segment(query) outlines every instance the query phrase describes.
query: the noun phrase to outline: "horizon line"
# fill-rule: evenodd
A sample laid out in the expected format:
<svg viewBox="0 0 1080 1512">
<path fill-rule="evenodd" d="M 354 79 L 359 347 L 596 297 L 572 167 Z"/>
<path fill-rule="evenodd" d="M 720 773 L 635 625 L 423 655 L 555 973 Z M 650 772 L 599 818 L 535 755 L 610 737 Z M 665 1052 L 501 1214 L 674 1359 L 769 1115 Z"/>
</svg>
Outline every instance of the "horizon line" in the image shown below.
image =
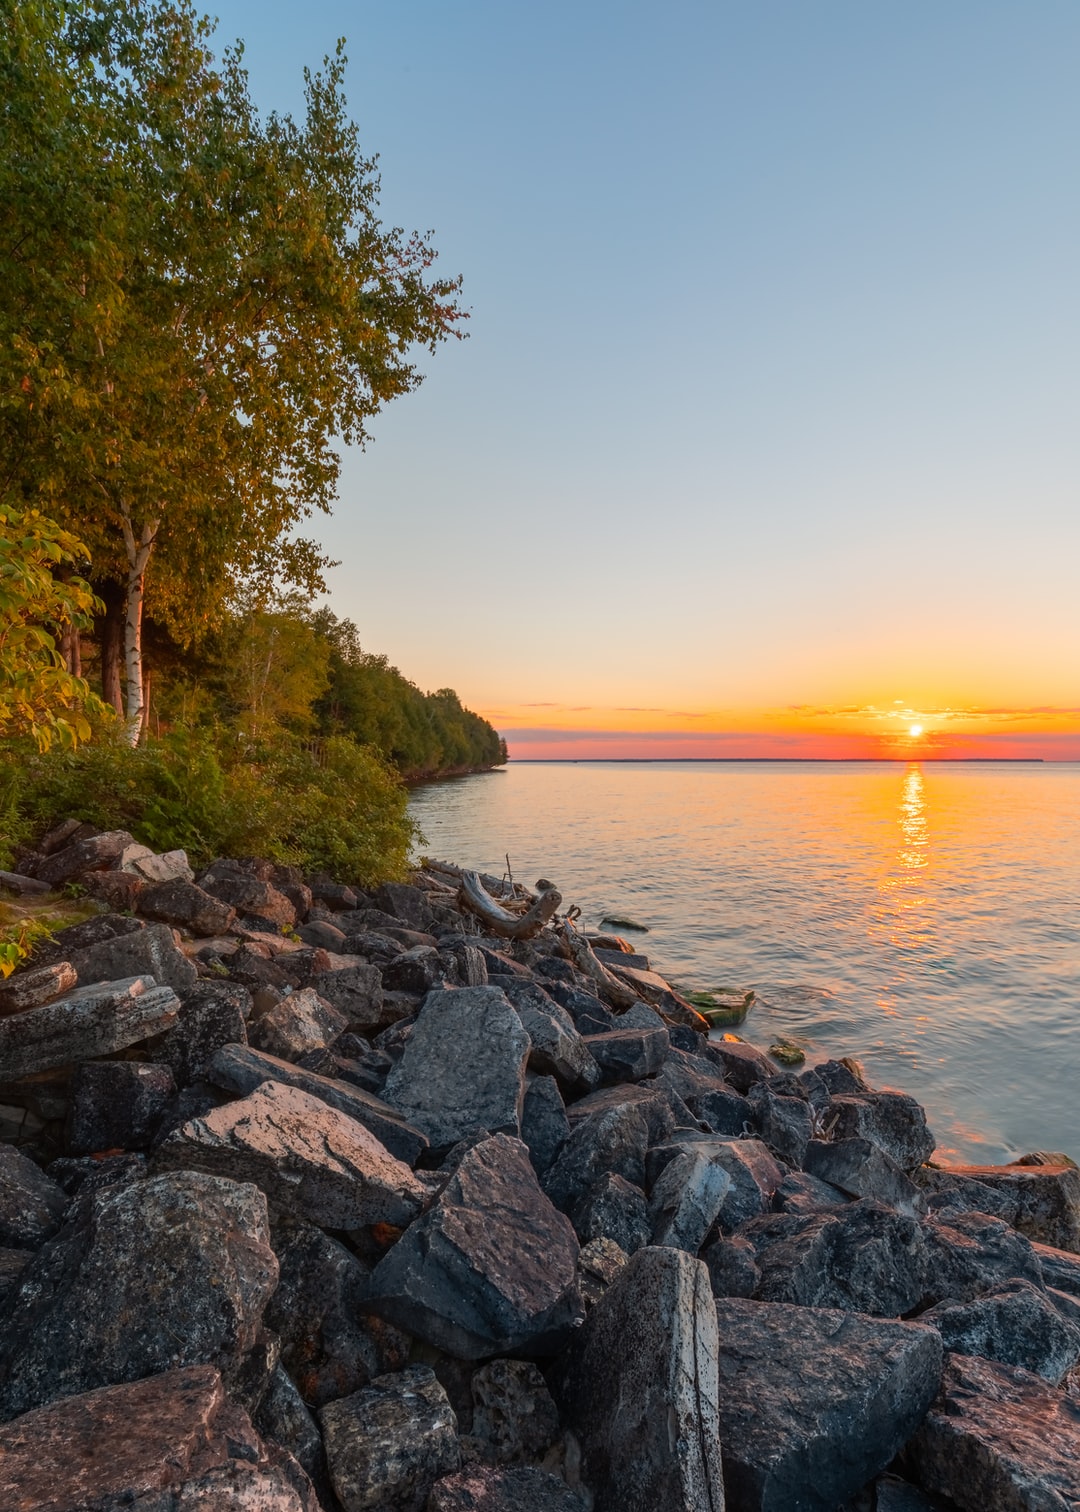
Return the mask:
<svg viewBox="0 0 1080 1512">
<path fill-rule="evenodd" d="M 643 763 L 688 764 L 744 764 L 748 763 L 799 764 L 910 764 L 914 762 L 933 762 L 941 764 L 1079 764 L 1076 758 L 1017 757 L 999 756 L 883 756 L 837 757 L 815 756 L 653 756 L 557 757 L 553 758 L 515 757 L 510 753 L 507 761 L 519 764 L 639 764 Z"/>
</svg>

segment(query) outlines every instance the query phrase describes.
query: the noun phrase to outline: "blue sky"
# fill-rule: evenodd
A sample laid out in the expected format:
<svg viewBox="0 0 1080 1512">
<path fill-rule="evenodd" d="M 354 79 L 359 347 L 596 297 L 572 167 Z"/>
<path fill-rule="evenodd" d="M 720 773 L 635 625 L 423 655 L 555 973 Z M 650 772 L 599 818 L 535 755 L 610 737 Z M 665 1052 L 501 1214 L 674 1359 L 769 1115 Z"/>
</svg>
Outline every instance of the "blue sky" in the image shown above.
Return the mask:
<svg viewBox="0 0 1080 1512">
<path fill-rule="evenodd" d="M 434 231 L 443 269 L 464 274 L 471 336 L 425 359 L 428 381 L 376 421 L 373 445 L 345 462 L 339 508 L 323 537 L 344 565 L 333 574 L 332 604 L 424 687 L 450 684 L 506 727 L 537 724 L 537 706 L 552 708 L 550 723 L 615 728 L 624 706 L 711 714 L 723 729 L 751 711 L 799 704 L 903 700 L 915 707 L 1077 705 L 1078 693 L 1080 217 L 1078 203 L 1080 5 L 1060 3 L 798 0 L 703 4 L 275 3 L 218 4 L 219 38 L 244 37 L 255 99 L 265 108 L 299 108 L 302 69 L 348 37 L 350 107 L 381 166 L 386 220 Z"/>
</svg>

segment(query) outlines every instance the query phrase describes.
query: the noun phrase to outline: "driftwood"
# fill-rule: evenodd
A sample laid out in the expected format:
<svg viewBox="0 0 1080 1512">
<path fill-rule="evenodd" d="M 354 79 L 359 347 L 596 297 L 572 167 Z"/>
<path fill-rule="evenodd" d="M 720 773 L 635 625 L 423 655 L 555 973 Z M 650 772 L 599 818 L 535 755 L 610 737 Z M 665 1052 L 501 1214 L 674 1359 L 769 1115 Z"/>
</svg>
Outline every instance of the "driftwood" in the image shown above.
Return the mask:
<svg viewBox="0 0 1080 1512">
<path fill-rule="evenodd" d="M 545 892 L 522 915 L 512 913 L 495 901 L 485 889 L 477 873 L 463 870 L 460 880 L 459 898 L 461 905 L 480 919 L 493 934 L 512 940 L 524 940 L 536 936 L 554 916 L 562 901 L 561 895 L 554 887 Z"/>
<path fill-rule="evenodd" d="M 601 999 L 613 1007 L 625 1010 L 640 1001 L 640 995 L 610 972 L 596 956 L 586 937 L 575 928 L 571 920 L 566 919 L 560 927 L 560 936 L 564 952 L 579 971 L 593 982 Z"/>
<path fill-rule="evenodd" d="M 488 895 L 508 904 L 523 902 L 528 905 L 536 901 L 537 894 L 519 883 L 507 883 L 506 879 L 483 873 L 469 872 L 465 868 L 424 856 L 421 860 L 421 868 L 444 883 L 452 883 L 456 891 L 460 886 L 462 878 L 467 875 L 477 876 Z M 550 884 L 544 891 L 552 890 L 554 885 Z"/>
</svg>

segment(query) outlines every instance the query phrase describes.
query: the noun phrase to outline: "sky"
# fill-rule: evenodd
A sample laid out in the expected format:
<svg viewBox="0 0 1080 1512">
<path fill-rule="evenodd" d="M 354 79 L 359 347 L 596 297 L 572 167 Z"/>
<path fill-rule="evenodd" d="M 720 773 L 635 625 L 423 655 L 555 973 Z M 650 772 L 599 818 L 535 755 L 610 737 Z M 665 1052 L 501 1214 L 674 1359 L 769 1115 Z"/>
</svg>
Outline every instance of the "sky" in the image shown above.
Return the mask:
<svg viewBox="0 0 1080 1512">
<path fill-rule="evenodd" d="M 368 449 L 344 455 L 338 508 L 315 532 L 341 565 L 330 574 L 330 606 L 424 689 L 450 686 L 500 728 L 516 757 L 993 755 L 1080 759 L 1080 99 L 1080 7 L 1072 0 L 813 0 L 544 1 L 219 0 L 219 40 L 244 39 L 254 99 L 265 109 L 302 109 L 302 70 L 348 38 L 348 99 L 366 150 L 379 156 L 385 222 L 434 232 L 440 271 L 463 274 L 469 336 L 422 357 L 425 383 L 376 419 Z"/>
</svg>

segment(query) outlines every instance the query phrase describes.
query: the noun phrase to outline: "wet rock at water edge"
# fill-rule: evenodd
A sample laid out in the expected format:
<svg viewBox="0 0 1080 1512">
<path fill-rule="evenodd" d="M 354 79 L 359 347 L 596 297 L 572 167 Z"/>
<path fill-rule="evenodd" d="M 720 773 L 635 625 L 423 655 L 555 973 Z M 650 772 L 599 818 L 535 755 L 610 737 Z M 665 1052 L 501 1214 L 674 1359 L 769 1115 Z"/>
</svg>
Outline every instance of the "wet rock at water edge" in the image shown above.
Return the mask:
<svg viewBox="0 0 1080 1512">
<path fill-rule="evenodd" d="M 330 1229 L 359 1228 L 378 1223 L 408 1225 L 427 1202 L 427 1192 L 408 1167 L 394 1157 L 365 1127 L 312 1096 L 277 1082 L 265 1082 L 246 1098 L 189 1121 L 159 1146 L 154 1162 L 161 1168 L 197 1169 L 257 1185 L 276 1208 Z"/>
<path fill-rule="evenodd" d="M 290 1456 L 261 1442 L 246 1413 L 229 1401 L 217 1370 L 197 1365 L 73 1396 L 32 1411 L 0 1428 L 0 1502 L 12 1512 L 106 1512 L 123 1507 L 144 1508 L 151 1512 L 182 1508 L 245 1512 L 320 1512 L 306 1474 Z"/>
<path fill-rule="evenodd" d="M 234 923 L 236 912 L 231 905 L 209 894 L 189 880 L 175 879 L 140 889 L 136 904 L 137 911 L 143 917 L 179 927 L 198 937 L 208 938 L 226 934 Z"/>
<path fill-rule="evenodd" d="M 934 1330 L 916 1324 L 877 1320 L 837 1311 L 722 1298 L 715 1303 L 719 1341 L 719 1432 L 729 1506 L 743 1512 L 772 1512 L 790 1508 L 805 1512 L 831 1512 L 886 1467 L 918 1426 L 937 1392 L 942 1370 L 942 1345 Z"/>
<path fill-rule="evenodd" d="M 682 1512 L 722 1512 L 724 1502 L 718 1405 L 716 1312 L 704 1265 L 680 1250 L 649 1247 L 633 1256 L 593 1308 L 559 1373 L 556 1395 L 582 1446 L 584 1479 L 594 1493 L 596 1512 L 655 1512 L 659 1508 L 678 1508 Z"/>
<path fill-rule="evenodd" d="M 154 986 L 152 978 L 136 977 L 87 987 L 79 987 L 52 1002 L 0 1020 L 0 1062 L 5 1080 L 13 1081 L 81 1061 L 115 1053 L 147 1039 L 173 1025 L 181 1003 L 171 988 Z"/>
<path fill-rule="evenodd" d="M 346 1512 L 369 1512 L 376 1508 L 391 1512 L 422 1512 L 435 1481 L 460 1466 L 460 1454 L 456 1419 L 444 1390 L 429 1367 L 417 1365 L 399 1373 L 378 1378 L 369 1387 L 325 1406 L 320 1414 L 329 1469 L 334 1488 Z"/>
<path fill-rule="evenodd" d="M 926 1209 L 925 1199 L 919 1189 L 888 1155 L 868 1139 L 853 1137 L 834 1142 L 812 1140 L 807 1147 L 802 1162 L 806 1172 L 856 1198 L 873 1198 L 908 1216 L 922 1216 Z"/>
<path fill-rule="evenodd" d="M 583 1512 L 584 1504 L 560 1477 L 532 1467 L 495 1468 L 476 1465 L 439 1480 L 433 1488 L 427 1506 L 427 1512 Z"/>
<path fill-rule="evenodd" d="M 946 1497 L 964 1512 L 983 1512 L 997 1508 L 1029 1512 L 1069 1512 L 1080 1503 L 1080 1403 L 1026 1370 L 954 1354 L 946 1363 L 941 1393 L 901 1458 L 904 1473 L 933 1495 Z"/>
<path fill-rule="evenodd" d="M 460 1359 L 480 1359 L 499 1352 L 549 1353 L 558 1347 L 582 1312 L 576 1285 L 577 1242 L 568 1219 L 559 1213 L 540 1189 L 523 1143 L 497 1134 L 468 1149 L 435 1204 L 409 1228 L 378 1264 L 367 1288 L 370 1310 Z"/>
<path fill-rule="evenodd" d="M 829 1102 L 828 1117 L 832 1123 L 831 1138 L 838 1142 L 852 1137 L 865 1138 L 882 1150 L 901 1170 L 910 1173 L 922 1166 L 933 1154 L 936 1142 L 927 1124 L 924 1110 L 914 1098 L 904 1093 L 884 1089 L 857 1095 L 836 1095 Z"/>
<path fill-rule="evenodd" d="M 68 958 L 77 975 L 80 986 L 142 976 L 152 977 L 158 987 L 171 987 L 177 992 L 194 985 L 198 978 L 196 966 L 179 950 L 171 928 L 164 924 L 154 924 L 124 935 L 117 935 L 82 949 L 69 951 Z"/>
<path fill-rule="evenodd" d="M 1030 1239 L 1080 1255 L 1080 1171 L 1073 1165 L 1019 1165 L 950 1167 L 920 1172 L 919 1183 L 926 1194 L 946 1199 L 953 1211 L 973 1210 L 992 1212 Z M 947 1208 L 941 1212 L 948 1222 Z"/>
<path fill-rule="evenodd" d="M 1025 1280 L 1015 1280 L 965 1303 L 942 1303 L 920 1315 L 919 1321 L 934 1327 L 941 1335 L 945 1349 L 963 1355 L 976 1355 L 1008 1365 L 1020 1366 L 1055 1384 L 1080 1361 L 1080 1329 L 1064 1319 L 1050 1297 Z"/>
<path fill-rule="evenodd" d="M 343 1015 L 311 988 L 305 988 L 291 993 L 252 1021 L 248 1030 L 248 1040 L 254 1047 L 287 1061 L 295 1061 L 314 1050 L 323 1049 L 348 1028 L 348 1021 Z"/>
<path fill-rule="evenodd" d="M 69 1144 L 74 1155 L 119 1149 L 128 1151 L 148 1149 L 176 1091 L 173 1075 L 167 1066 L 130 1061 L 98 1061 L 84 1063 L 76 1068 L 72 1078 Z"/>
<path fill-rule="evenodd" d="M 725 1078 L 735 1092 L 746 1096 L 756 1084 L 769 1081 L 777 1069 L 765 1054 L 751 1045 L 741 1041 L 725 1040 L 710 1042 L 710 1049 L 716 1057 Z"/>
<path fill-rule="evenodd" d="M 0 1145 L 0 1247 L 16 1249 L 35 1249 L 58 1230 L 69 1200 L 64 1191 L 27 1157 L 9 1145 Z"/>
<path fill-rule="evenodd" d="M 227 1374 L 235 1373 L 256 1343 L 265 1306 L 277 1282 L 278 1264 L 270 1247 L 265 1199 L 255 1188 L 193 1172 L 177 1172 L 99 1191 L 80 1203 L 61 1232 L 40 1249 L 23 1274 L 0 1350 L 0 1414 L 11 1417 L 61 1397 L 195 1363 L 213 1364 Z"/>
<path fill-rule="evenodd" d="M 384 1090 L 385 1100 L 425 1134 L 435 1150 L 444 1150 L 476 1131 L 520 1135 L 526 1062 L 531 1044 L 518 1015 L 500 988 L 438 989 L 428 994 L 405 1045 L 401 1059 L 389 1075 Z"/>
</svg>

